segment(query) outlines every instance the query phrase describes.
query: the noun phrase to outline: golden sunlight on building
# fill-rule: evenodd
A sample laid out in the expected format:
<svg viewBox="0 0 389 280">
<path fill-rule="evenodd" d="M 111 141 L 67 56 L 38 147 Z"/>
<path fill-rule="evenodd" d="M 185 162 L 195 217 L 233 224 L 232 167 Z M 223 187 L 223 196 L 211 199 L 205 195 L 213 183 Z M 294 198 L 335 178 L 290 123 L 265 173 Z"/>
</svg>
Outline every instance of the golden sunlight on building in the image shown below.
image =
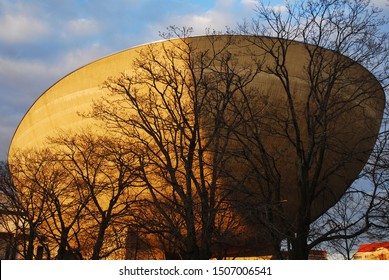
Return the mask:
<svg viewBox="0 0 389 280">
<path fill-rule="evenodd" d="M 356 260 L 389 260 L 389 242 L 375 242 L 377 243 L 365 244 L 361 244 L 357 252 L 354 254 L 353 259 Z"/>
<path fill-rule="evenodd" d="M 178 244 L 191 245 L 209 234 L 194 222 L 201 220 L 206 229 L 206 218 L 213 219 L 219 232 L 209 255 L 219 258 L 227 256 L 240 257 L 274 254 L 272 241 L 274 231 L 281 236 L 289 235 L 296 226 L 299 215 L 299 194 L 298 177 L 302 169 L 296 158 L 295 143 L 290 141 L 291 135 L 302 134 L 298 141 L 304 147 L 313 141 L 309 132 L 313 121 L 318 118 L 316 130 L 323 130 L 321 136 L 332 149 L 322 146 L 324 160 L 318 165 L 317 192 L 308 195 L 316 198 L 311 202 L 310 217 L 313 221 L 334 205 L 358 175 L 369 157 L 368 152 L 374 145 L 381 123 L 385 102 L 384 92 L 380 84 L 369 71 L 350 59 L 335 52 L 292 41 L 283 41 L 266 37 L 220 36 L 212 35 L 169 40 L 135 47 L 95 61 L 65 76 L 40 96 L 27 112 L 14 134 L 9 150 L 9 163 L 16 166 L 20 151 L 31 149 L 56 151 L 60 143 L 47 140 L 62 135 L 70 136 L 84 130 L 89 130 L 128 145 L 132 141 L 138 145 L 136 153 L 146 151 L 136 172 L 142 171 L 142 184 L 148 187 L 144 191 L 134 183 L 126 198 L 136 196 L 140 211 L 131 213 L 131 218 L 141 219 L 148 232 L 140 240 L 135 229 L 126 245 L 133 251 L 125 253 L 127 258 L 159 258 L 158 252 L 163 250 L 173 258 L 180 257 L 176 252 Z M 334 84 L 334 94 L 326 99 L 327 112 L 305 120 L 306 115 L 323 109 L 312 100 L 312 88 L 307 71 L 312 53 L 319 53 L 326 65 L 320 73 L 321 83 L 328 80 L 334 61 L 343 67 L 336 75 L 340 81 Z M 285 43 L 289 52 L 284 54 L 282 65 L 288 72 L 288 95 L 284 91 L 284 80 L 275 75 L 279 67 L 275 64 L 273 51 L 283 49 Z M 137 106 L 129 105 L 125 94 L 112 94 L 123 88 L 119 78 L 131 81 L 128 91 Z M 198 152 L 185 159 L 187 135 L 201 135 L 187 147 L 198 145 Z M 113 104 L 114 121 L 106 114 L 104 123 L 100 118 L 92 118 L 90 112 L 99 103 L 97 116 L 104 115 L 108 107 Z M 144 115 L 152 115 L 146 118 L 156 135 L 163 135 L 154 138 L 144 132 L 151 130 L 146 126 L 136 124 Z M 100 210 L 107 209 L 105 191 L 96 200 Z M 170 165 L 174 180 L 160 171 L 161 163 Z M 151 197 L 154 205 L 140 205 L 138 191 L 146 198 Z M 158 228 L 164 218 L 174 239 L 165 238 L 165 228 Z M 201 111 L 194 104 L 206 98 L 212 103 L 203 105 Z M 291 110 L 295 116 L 296 131 L 291 130 Z M 156 232 L 169 242 L 164 243 L 150 233 Z M 174 202 L 172 207 L 166 207 L 162 204 L 165 200 Z M 62 188 L 68 192 L 67 185 L 58 183 L 57 189 Z M 193 128 L 191 123 L 194 119 L 202 119 Z M 122 122 L 115 123 L 119 119 L 128 121 L 123 130 Z M 112 232 L 112 242 L 117 241 L 116 232 Z M 321 120 L 322 115 L 328 115 L 324 125 Z M 264 231 L 263 219 L 270 229 Z M 232 102 L 225 102 L 227 92 Z M 202 208 L 212 214 L 202 215 Z M 230 86 L 230 80 L 236 80 L 236 85 Z M 11 173 L 16 178 L 16 170 L 11 168 Z M 212 192 L 204 188 L 212 184 Z M 155 224 L 158 231 L 148 229 Z M 163 139 L 157 145 L 153 139 Z M 164 115 L 172 112 L 170 120 Z M 320 93 L 327 92 L 319 85 Z M 170 160 L 159 160 L 163 155 Z M 198 117 L 204 113 L 211 117 Z M 144 157 L 152 163 L 145 164 Z M 257 170 L 262 165 L 266 171 Z M 193 238 L 188 241 L 180 236 Z M 168 152 L 159 152 L 160 147 Z M 107 211 L 101 211 L 103 218 Z M 184 249 L 190 253 L 196 250 Z"/>
</svg>

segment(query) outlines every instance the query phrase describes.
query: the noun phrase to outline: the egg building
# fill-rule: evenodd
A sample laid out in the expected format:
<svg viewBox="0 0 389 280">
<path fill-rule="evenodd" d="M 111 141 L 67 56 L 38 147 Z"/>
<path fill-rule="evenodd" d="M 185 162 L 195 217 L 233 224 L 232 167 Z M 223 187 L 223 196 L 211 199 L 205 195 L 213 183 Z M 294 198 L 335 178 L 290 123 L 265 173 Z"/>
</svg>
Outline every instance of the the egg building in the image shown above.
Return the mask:
<svg viewBox="0 0 389 280">
<path fill-rule="evenodd" d="M 258 60 L 262 69 L 248 85 L 260 96 L 252 103 L 261 111 L 263 132 L 261 145 L 277 170 L 278 200 L 271 203 L 282 205 L 284 216 L 275 218 L 276 223 L 294 224 L 298 213 L 298 200 L 301 194 L 297 186 L 298 165 L 296 161 L 296 151 L 291 138 L 295 137 L 290 109 L 290 105 L 283 82 L 288 83 L 295 110 L 298 116 L 302 147 L 308 147 L 313 124 L 320 130 L 320 121 L 311 119 L 307 108 L 319 108 L 311 104 L 323 102 L 311 96 L 314 81 L 310 80 L 309 72 L 311 68 L 313 47 L 297 42 L 288 42 L 284 57 L 279 46 L 285 43 L 271 38 L 266 38 L 219 36 L 202 36 L 185 38 L 197 52 L 204 53 L 211 49 L 223 49 L 234 58 L 234 73 L 246 72 L 249 67 L 258 67 Z M 312 164 L 322 164 L 320 173 L 317 178 L 319 186 L 313 197 L 311 219 L 314 220 L 338 201 L 344 192 L 358 176 L 367 160 L 380 128 L 385 101 L 383 89 L 371 73 L 363 67 L 347 58 L 331 51 L 318 48 L 320 54 L 316 59 L 322 59 L 321 64 L 317 63 L 315 67 L 322 67 L 320 74 L 323 80 L 331 82 L 332 65 L 346 60 L 347 67 L 338 69 L 334 89 L 326 108 L 328 125 L 325 133 L 328 147 L 324 151 L 324 160 Z M 72 133 L 80 128 L 93 125 L 93 118 L 85 118 L 79 113 L 91 111 L 92 102 L 102 96 L 110 98 L 102 84 L 109 78 L 118 77 L 123 73 L 129 73 L 134 70 L 132 62 L 139 58 L 140 52 L 145 51 L 150 47 L 161 50 L 179 44 L 181 39 L 173 39 L 135 47 L 100 59 L 76 70 L 61 79 L 39 97 L 24 116 L 13 137 L 9 151 L 9 160 L 18 149 L 45 147 L 47 137 L 55 136 L 58 131 Z M 239 190 L 234 196 L 236 204 L 241 200 L 245 207 L 237 207 L 238 215 L 245 216 L 244 220 L 247 231 L 247 240 L 242 240 L 241 245 L 245 247 L 258 248 L 257 254 L 268 254 L 271 246 L 265 238 L 256 237 L 254 244 L 250 236 L 250 232 L 260 232 L 264 228 L 254 220 L 250 223 L 250 209 L 257 209 L 256 204 L 263 203 L 266 193 L 255 191 L 257 180 L 247 169 L 249 165 L 242 158 L 230 160 L 224 167 L 238 180 L 244 180 L 247 188 L 253 190 L 242 195 Z M 281 71 L 287 70 L 288 80 L 282 80 L 277 77 L 275 57 L 283 59 Z M 251 151 L 245 151 L 253 155 L 262 155 L 254 145 Z M 240 245 L 238 241 L 234 240 L 231 252 L 236 252 Z M 321 88 L 324 97 L 326 86 L 316 83 L 316 89 Z M 233 151 L 241 149 L 233 145 L 229 148 Z M 315 113 L 311 116 L 322 117 L 319 113 Z M 255 61 L 253 57 L 262 58 Z"/>
</svg>

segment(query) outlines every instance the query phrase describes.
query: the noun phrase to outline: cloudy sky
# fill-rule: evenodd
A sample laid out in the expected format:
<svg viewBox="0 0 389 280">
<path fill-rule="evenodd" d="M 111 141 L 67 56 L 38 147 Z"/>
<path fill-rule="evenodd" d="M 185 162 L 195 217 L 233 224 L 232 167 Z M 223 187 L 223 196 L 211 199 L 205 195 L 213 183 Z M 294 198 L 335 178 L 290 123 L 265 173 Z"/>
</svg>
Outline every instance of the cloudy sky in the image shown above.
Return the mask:
<svg viewBox="0 0 389 280">
<path fill-rule="evenodd" d="M 11 138 L 18 124 L 34 101 L 48 88 L 66 74 L 101 57 L 141 44 L 160 39 L 158 33 L 170 25 L 194 27 L 196 34 L 204 33 L 206 28 L 224 30 L 226 26 L 233 27 L 244 18 L 251 18 L 257 0 L 94 0 L 0 0 L 0 160 L 5 160 Z M 281 5 L 282 0 L 264 0 L 271 5 Z M 374 0 L 379 5 L 384 6 L 389 0 Z"/>
</svg>

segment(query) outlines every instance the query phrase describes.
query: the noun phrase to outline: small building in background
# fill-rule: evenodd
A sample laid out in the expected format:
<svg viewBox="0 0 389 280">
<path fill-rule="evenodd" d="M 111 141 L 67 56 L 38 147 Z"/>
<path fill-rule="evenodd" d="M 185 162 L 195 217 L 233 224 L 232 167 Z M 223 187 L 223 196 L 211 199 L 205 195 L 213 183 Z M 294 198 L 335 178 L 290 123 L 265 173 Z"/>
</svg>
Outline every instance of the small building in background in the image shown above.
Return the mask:
<svg viewBox="0 0 389 280">
<path fill-rule="evenodd" d="M 276 256 L 268 255 L 258 256 L 250 255 L 246 255 L 248 256 L 230 257 L 226 257 L 222 259 L 229 260 L 273 260 L 278 259 L 274 257 Z M 327 250 L 311 250 L 309 253 L 308 260 L 328 260 Z M 283 261 L 288 259 L 288 255 L 286 251 L 282 251 L 281 253 Z"/>
<path fill-rule="evenodd" d="M 378 242 L 374 243 L 366 244 L 361 244 L 357 252 L 353 255 L 353 260 L 389 260 L 389 242 Z"/>
<path fill-rule="evenodd" d="M 309 260 L 328 260 L 327 251 L 325 250 L 311 250 L 308 257 Z"/>
</svg>

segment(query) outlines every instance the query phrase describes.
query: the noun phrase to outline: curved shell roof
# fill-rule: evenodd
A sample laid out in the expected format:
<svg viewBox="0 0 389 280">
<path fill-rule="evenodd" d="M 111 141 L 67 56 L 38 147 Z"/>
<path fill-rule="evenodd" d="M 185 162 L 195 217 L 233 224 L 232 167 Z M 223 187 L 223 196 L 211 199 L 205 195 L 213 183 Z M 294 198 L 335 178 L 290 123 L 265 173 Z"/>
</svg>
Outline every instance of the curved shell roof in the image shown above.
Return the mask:
<svg viewBox="0 0 389 280">
<path fill-rule="evenodd" d="M 29 147 L 43 147 L 48 136 L 53 136 L 60 131 L 75 130 L 84 126 L 93 125 L 95 120 L 84 118 L 79 114 L 89 112 L 94 100 L 108 94 L 101 86 L 108 78 L 118 76 L 124 72 L 132 71 L 132 62 L 139 57 L 139 52 L 145 49 L 150 45 L 142 45 L 105 57 L 87 65 L 69 74 L 60 80 L 39 97 L 26 114 L 16 130 L 10 146 L 9 157 L 17 150 Z M 365 69 L 356 63 L 346 75 L 354 75 L 370 79 L 363 89 L 350 87 L 349 91 L 371 90 L 373 88 L 371 101 L 354 101 L 353 110 L 341 116 L 332 131 L 335 134 L 342 131 L 335 139 L 346 146 L 354 146 L 364 152 L 372 148 L 375 141 L 374 135 L 378 133 L 385 103 L 384 93 L 382 88 L 373 76 Z M 334 203 L 359 173 L 368 157 L 368 153 L 344 166 L 344 170 L 334 171 L 337 175 L 332 177 L 325 183 L 335 187 L 321 194 L 323 199 L 318 201 L 316 214 L 319 214 Z M 303 100 L 309 90 L 304 72 L 308 59 L 305 45 L 298 43 L 290 44 L 287 60 L 287 64 L 293 88 L 297 98 L 302 100 L 299 111 L 303 112 L 304 104 Z M 252 85 L 259 87 L 269 98 L 268 112 L 282 110 L 285 100 L 276 96 L 278 91 L 282 90 L 278 80 L 264 71 Z M 297 163 L 286 147 L 284 153 L 279 155 L 280 170 L 286 174 L 283 178 L 283 195 L 290 205 L 291 213 L 295 210 L 292 201 L 298 190 L 292 186 L 296 179 L 293 175 L 288 175 Z M 198 44 L 199 48 L 207 49 L 209 40 L 205 36 L 189 38 L 193 43 Z M 268 142 L 269 148 L 278 147 L 287 145 L 285 141 L 270 137 Z M 338 153 L 334 152 L 327 156 L 326 166 L 331 169 L 332 162 L 339 160 Z M 230 46 L 231 53 L 239 55 L 239 46 Z M 242 64 L 249 62 L 250 56 L 243 56 L 238 62 Z M 151 44 L 157 48 L 169 43 L 169 41 L 164 41 Z M 220 36 L 221 40 L 226 40 L 227 37 Z"/>
</svg>

